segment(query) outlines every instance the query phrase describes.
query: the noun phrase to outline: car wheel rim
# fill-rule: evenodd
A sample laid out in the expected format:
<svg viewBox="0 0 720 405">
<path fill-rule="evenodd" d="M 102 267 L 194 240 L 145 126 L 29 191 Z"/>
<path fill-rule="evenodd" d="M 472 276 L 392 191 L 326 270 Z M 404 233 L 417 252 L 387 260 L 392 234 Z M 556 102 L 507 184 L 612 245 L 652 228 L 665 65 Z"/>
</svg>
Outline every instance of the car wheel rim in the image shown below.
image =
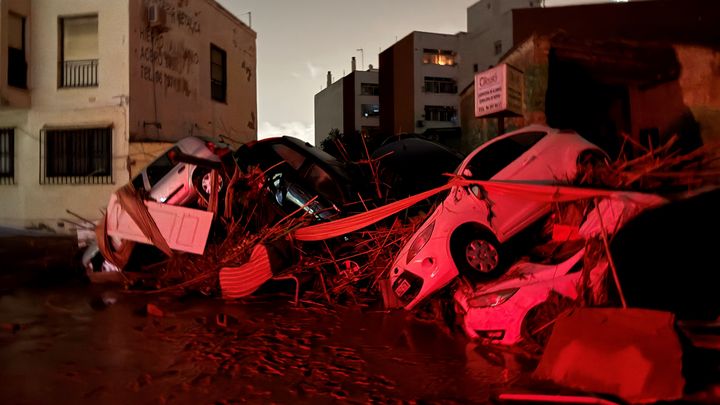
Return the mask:
<svg viewBox="0 0 720 405">
<path fill-rule="evenodd" d="M 201 180 L 201 188 L 203 192 L 207 195 L 210 195 L 212 187 L 211 177 L 213 172 L 209 172 L 204 174 Z M 218 177 L 218 188 L 222 188 L 222 178 Z"/>
<path fill-rule="evenodd" d="M 489 242 L 485 240 L 473 240 L 466 246 L 466 259 L 468 264 L 474 269 L 483 273 L 487 273 L 493 270 L 497 266 L 499 259 L 499 255 L 496 248 Z"/>
</svg>

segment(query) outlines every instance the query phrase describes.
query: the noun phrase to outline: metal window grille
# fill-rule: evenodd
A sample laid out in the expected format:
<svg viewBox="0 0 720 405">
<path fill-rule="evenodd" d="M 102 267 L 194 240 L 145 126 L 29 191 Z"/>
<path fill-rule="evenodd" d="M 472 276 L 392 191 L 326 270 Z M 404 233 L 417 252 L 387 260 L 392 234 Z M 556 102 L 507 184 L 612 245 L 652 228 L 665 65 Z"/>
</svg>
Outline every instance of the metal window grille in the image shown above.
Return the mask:
<svg viewBox="0 0 720 405">
<path fill-rule="evenodd" d="M 446 106 L 425 106 L 425 121 L 453 121 L 456 116 L 456 111 L 454 107 Z"/>
<path fill-rule="evenodd" d="M 65 61 L 61 62 L 61 87 L 66 88 L 91 87 L 98 87 L 98 65 L 99 61 L 96 59 L 91 59 L 89 60 L 79 60 Z"/>
<path fill-rule="evenodd" d="M 46 129 L 41 131 L 40 154 L 40 184 L 112 184 L 112 127 L 104 128 L 54 129 Z"/>
<path fill-rule="evenodd" d="M 425 77 L 424 82 L 424 91 L 430 93 L 444 93 L 453 94 L 457 93 L 457 85 L 455 80 L 451 78 L 435 77 Z"/>
<path fill-rule="evenodd" d="M 226 52 L 220 48 L 214 45 L 211 45 L 211 96 L 214 101 L 226 102 L 227 76 L 227 63 Z"/>
<path fill-rule="evenodd" d="M 361 95 L 379 96 L 379 85 L 375 83 L 361 83 Z"/>
<path fill-rule="evenodd" d="M 14 128 L 0 128 L 0 185 L 10 185 L 14 184 Z"/>
</svg>

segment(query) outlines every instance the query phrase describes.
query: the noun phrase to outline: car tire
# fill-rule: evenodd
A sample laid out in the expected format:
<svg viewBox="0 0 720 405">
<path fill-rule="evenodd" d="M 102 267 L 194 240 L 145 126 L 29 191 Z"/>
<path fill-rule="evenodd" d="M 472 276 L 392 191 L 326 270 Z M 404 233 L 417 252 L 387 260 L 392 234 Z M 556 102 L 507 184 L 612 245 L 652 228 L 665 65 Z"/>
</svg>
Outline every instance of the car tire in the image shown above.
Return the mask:
<svg viewBox="0 0 720 405">
<path fill-rule="evenodd" d="M 212 171 L 204 168 L 197 168 L 193 174 L 193 184 L 198 193 L 206 200 L 209 200 L 211 189 L 211 177 Z M 222 176 L 218 176 L 218 191 L 222 190 L 223 184 Z"/>
<path fill-rule="evenodd" d="M 495 278 L 501 275 L 504 269 L 503 263 L 505 254 L 502 250 L 498 241 L 489 231 L 483 229 L 466 227 L 455 232 L 451 239 L 451 252 L 459 273 L 475 278 L 488 279 Z"/>
<path fill-rule="evenodd" d="M 555 320 L 564 312 L 574 304 L 573 300 L 555 293 L 551 293 L 550 297 L 545 301 L 537 305 L 529 310 L 522 322 L 521 331 L 522 338 L 527 342 L 536 345 L 542 349 L 546 346 L 554 327 Z"/>
</svg>

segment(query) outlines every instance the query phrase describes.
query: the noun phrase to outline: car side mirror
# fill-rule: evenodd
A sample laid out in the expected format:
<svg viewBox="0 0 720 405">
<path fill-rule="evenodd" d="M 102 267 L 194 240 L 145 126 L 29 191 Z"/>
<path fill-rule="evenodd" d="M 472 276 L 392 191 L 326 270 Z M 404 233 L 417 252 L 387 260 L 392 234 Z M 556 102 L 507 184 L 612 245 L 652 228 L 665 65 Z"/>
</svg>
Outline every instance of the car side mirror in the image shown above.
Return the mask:
<svg viewBox="0 0 720 405">
<path fill-rule="evenodd" d="M 463 170 L 462 175 L 463 176 L 469 178 L 473 175 L 471 170 L 467 168 Z"/>
</svg>

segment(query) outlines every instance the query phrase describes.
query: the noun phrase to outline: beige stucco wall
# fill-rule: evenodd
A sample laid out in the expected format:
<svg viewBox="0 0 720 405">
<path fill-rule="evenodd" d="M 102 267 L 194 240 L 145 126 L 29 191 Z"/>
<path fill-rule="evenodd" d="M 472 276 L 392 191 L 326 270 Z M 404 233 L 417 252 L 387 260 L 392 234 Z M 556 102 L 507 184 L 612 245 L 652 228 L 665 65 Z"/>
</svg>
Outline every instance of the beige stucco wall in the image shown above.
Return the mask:
<svg viewBox="0 0 720 405">
<path fill-rule="evenodd" d="M 166 150 L 172 147 L 173 143 L 161 142 L 130 142 L 129 147 L 129 159 L 130 177 L 132 178 L 156 158 L 162 154 Z"/>
<path fill-rule="evenodd" d="M 130 132 L 132 140 L 155 141 L 174 141 L 189 135 L 203 135 L 213 137 L 223 134 L 238 142 L 245 142 L 257 138 L 256 63 L 255 32 L 211 0 L 130 0 Z M 211 100 L 210 79 L 210 49 L 211 43 L 227 52 L 227 103 Z M 146 7 L 155 3 L 165 11 L 166 21 L 163 28 L 150 28 L 145 19 Z M 160 129 L 150 123 L 160 123 Z"/>
<path fill-rule="evenodd" d="M 127 99 L 129 91 L 128 75 L 128 5 L 125 1 L 45 0 L 32 0 L 26 38 L 29 44 L 29 72 L 28 81 L 32 104 L 30 109 L 0 109 L 0 127 L 15 127 L 15 185 L 0 185 L 0 225 L 29 226 L 43 224 L 55 228 L 65 218 L 73 219 L 65 210 L 69 210 L 91 219 L 99 219 L 101 209 L 106 206 L 110 193 L 128 180 L 127 160 L 128 156 L 128 116 Z M 113 185 L 40 185 L 40 133 L 44 127 L 66 127 L 96 125 L 112 125 L 113 131 Z M 97 13 L 98 19 L 99 66 L 99 86 L 90 88 L 58 88 L 58 18 Z M 70 231 L 73 225 L 66 224 L 62 229 Z"/>
<path fill-rule="evenodd" d="M 4 126 L 15 127 L 15 185 L 0 185 L 0 224 L 16 226 L 35 226 L 43 224 L 56 229 L 64 218 L 73 219 L 65 210 L 70 210 L 87 218 L 95 220 L 100 218 L 100 209 L 106 207 L 109 196 L 118 186 L 126 183 L 128 179 L 126 160 L 128 155 L 128 144 L 125 137 L 126 111 L 122 108 L 112 106 L 90 110 L 22 111 L 0 111 L 0 123 Z M 94 124 L 113 125 L 113 176 L 114 184 L 102 185 L 40 185 L 40 131 L 46 126 L 62 126 L 90 125 Z M 68 224 L 65 230 L 71 231 L 72 226 Z"/>
</svg>

